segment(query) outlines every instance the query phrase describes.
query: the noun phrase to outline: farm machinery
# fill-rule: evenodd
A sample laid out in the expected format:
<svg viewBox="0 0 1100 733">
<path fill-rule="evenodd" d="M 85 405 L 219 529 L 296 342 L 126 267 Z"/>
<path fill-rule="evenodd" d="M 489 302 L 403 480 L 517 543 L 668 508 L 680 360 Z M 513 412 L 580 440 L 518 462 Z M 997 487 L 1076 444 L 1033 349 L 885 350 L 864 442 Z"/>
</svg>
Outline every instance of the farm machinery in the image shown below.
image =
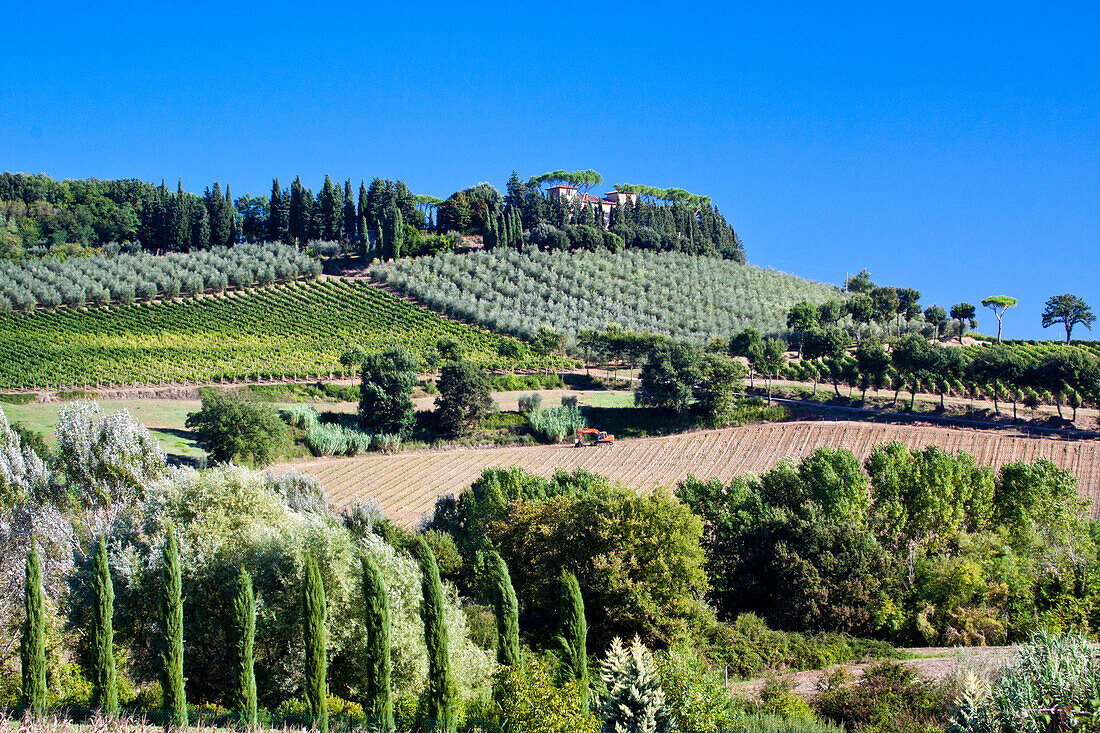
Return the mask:
<svg viewBox="0 0 1100 733">
<path fill-rule="evenodd" d="M 575 440 L 574 447 L 580 447 L 604 445 L 614 445 L 615 441 L 615 435 L 592 428 L 585 428 L 578 431 Z"/>
</svg>

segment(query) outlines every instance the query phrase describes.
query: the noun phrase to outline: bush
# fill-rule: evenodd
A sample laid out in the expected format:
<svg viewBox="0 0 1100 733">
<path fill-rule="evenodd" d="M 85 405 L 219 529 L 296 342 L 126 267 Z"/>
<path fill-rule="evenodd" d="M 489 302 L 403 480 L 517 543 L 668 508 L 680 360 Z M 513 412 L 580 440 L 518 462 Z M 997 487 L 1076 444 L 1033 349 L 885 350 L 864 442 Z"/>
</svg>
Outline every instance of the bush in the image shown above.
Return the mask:
<svg viewBox="0 0 1100 733">
<path fill-rule="evenodd" d="M 504 729 L 514 733 L 598 733 L 601 729 L 600 723 L 591 712 L 583 708 L 581 697 L 573 686 L 557 687 L 551 666 L 547 661 L 528 658 L 523 663 L 503 668 L 494 676 L 491 714 Z"/>
<path fill-rule="evenodd" d="M 536 392 L 530 395 L 519 397 L 518 401 L 519 411 L 523 413 L 531 413 L 540 409 L 542 400 L 541 394 Z"/>
<path fill-rule="evenodd" d="M 711 733 L 715 731 L 732 729 L 739 718 L 739 700 L 732 695 L 723 678 L 722 673 L 708 669 L 706 665 L 693 651 L 671 650 L 656 655 L 656 665 L 661 687 L 664 692 L 669 720 L 679 733 Z"/>
<path fill-rule="evenodd" d="M 287 442 L 286 428 L 276 411 L 269 405 L 244 399 L 234 393 L 223 393 L 210 389 L 203 389 L 201 410 L 188 415 L 185 426 L 195 431 L 197 443 L 204 448 L 215 462 L 226 463 L 239 459 L 256 466 L 267 466 L 285 449 Z"/>
<path fill-rule="evenodd" d="M 1021 647 L 1019 659 L 990 687 L 977 680 L 971 680 L 970 689 L 962 692 L 958 709 L 953 713 L 950 729 L 953 733 L 997 733 L 1009 729 L 1026 733 L 1069 730 L 1075 719 L 1083 724 L 1081 730 L 1093 731 L 1100 722 L 1100 657 L 1097 646 L 1080 634 L 1059 636 L 1043 632 L 1034 635 L 1030 643 Z"/>
<path fill-rule="evenodd" d="M 493 408 L 488 377 L 483 369 L 469 360 L 461 360 L 446 365 L 442 368 L 438 386 L 440 393 L 436 400 L 436 412 L 440 428 L 446 434 L 453 436 L 467 436 L 476 431 Z"/>
<path fill-rule="evenodd" d="M 704 630 L 708 654 L 714 662 L 729 669 L 730 673 L 746 678 L 757 677 L 769 670 L 782 669 L 795 670 L 818 669 L 832 665 L 876 659 L 897 659 L 900 655 L 899 651 L 887 642 L 863 639 L 841 634 L 809 634 L 772 630 L 758 615 L 746 613 L 739 616 L 731 623 L 716 623 Z"/>
<path fill-rule="evenodd" d="M 881 733 L 925 733 L 942 730 L 951 704 L 944 686 L 921 677 L 911 668 L 895 662 L 884 662 L 868 668 L 859 683 L 851 683 L 851 677 L 843 670 L 838 670 L 824 680 L 816 705 L 821 714 L 844 725 L 848 730 Z"/>
<path fill-rule="evenodd" d="M 401 436 L 393 434 L 375 434 L 373 438 L 371 445 L 372 450 L 383 453 L 396 453 L 400 451 L 402 442 Z"/>
<path fill-rule="evenodd" d="M 305 404 L 293 404 L 280 411 L 280 416 L 288 425 L 308 431 L 319 425 L 320 417 L 317 411 L 313 406 Z"/>
</svg>

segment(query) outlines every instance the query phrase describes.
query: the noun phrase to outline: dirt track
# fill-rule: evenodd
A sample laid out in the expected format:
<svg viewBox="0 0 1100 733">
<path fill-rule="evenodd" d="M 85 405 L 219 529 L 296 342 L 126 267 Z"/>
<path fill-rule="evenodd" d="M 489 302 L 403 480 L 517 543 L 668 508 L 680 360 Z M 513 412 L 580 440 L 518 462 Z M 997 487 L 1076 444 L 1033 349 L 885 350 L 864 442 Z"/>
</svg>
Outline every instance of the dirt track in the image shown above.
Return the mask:
<svg viewBox="0 0 1100 733">
<path fill-rule="evenodd" d="M 1015 647 L 938 648 L 914 648 L 905 650 L 917 658 L 903 660 L 902 664 L 913 668 L 922 676 L 933 680 L 940 681 L 956 673 L 970 671 L 989 679 L 1014 659 Z M 805 698 L 812 698 L 817 695 L 820 684 L 825 677 L 838 669 L 846 669 L 855 680 L 861 678 L 867 669 L 877 662 L 854 664 L 838 665 L 819 670 L 812 670 L 779 675 L 780 679 L 787 681 L 792 684 L 792 692 Z M 766 679 L 754 679 L 732 684 L 733 688 L 754 697 L 760 694 Z"/>
<path fill-rule="evenodd" d="M 868 457 L 873 446 L 896 439 L 914 448 L 935 444 L 951 451 L 963 450 L 975 456 L 979 464 L 998 466 L 1005 462 L 1046 458 L 1078 477 L 1082 494 L 1092 499 L 1094 516 L 1100 491 L 1100 441 L 1028 438 L 999 431 L 852 422 L 792 422 L 755 425 L 654 438 L 624 440 L 614 447 L 574 448 L 570 445 L 423 451 L 387 455 L 373 454 L 352 458 L 315 459 L 292 466 L 319 479 L 337 505 L 355 498 L 375 498 L 389 517 L 408 525 L 416 524 L 433 506 L 437 495 L 462 492 L 485 468 L 516 465 L 542 475 L 581 467 L 637 489 L 671 485 L 689 475 L 726 480 L 746 472 L 759 473 L 775 465 L 783 457 L 801 458 L 819 447 L 848 448 L 862 461 Z"/>
</svg>

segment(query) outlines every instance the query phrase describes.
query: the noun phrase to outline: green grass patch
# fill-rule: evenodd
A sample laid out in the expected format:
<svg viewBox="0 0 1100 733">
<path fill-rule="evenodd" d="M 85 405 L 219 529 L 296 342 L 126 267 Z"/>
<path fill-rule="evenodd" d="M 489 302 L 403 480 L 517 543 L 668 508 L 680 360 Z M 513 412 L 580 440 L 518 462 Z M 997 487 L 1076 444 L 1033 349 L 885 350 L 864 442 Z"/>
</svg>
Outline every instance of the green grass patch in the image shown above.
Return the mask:
<svg viewBox="0 0 1100 733">
<path fill-rule="evenodd" d="M 0 393 L 0 403 L 15 405 L 25 405 L 30 403 L 35 399 L 35 395 L 27 393 Z"/>
</svg>

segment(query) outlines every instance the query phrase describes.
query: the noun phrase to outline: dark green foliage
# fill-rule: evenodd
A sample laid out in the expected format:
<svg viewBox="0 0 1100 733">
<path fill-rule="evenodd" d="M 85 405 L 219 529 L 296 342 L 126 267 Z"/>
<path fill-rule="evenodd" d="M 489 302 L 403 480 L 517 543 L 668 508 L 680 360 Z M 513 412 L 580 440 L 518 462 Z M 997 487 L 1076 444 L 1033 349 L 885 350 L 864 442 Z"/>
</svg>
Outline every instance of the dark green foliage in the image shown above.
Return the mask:
<svg viewBox="0 0 1100 733">
<path fill-rule="evenodd" d="M 317 563 L 311 558 L 307 558 L 302 599 L 302 623 L 305 654 L 304 667 L 304 693 L 314 727 L 323 733 L 328 730 L 327 645 L 327 606 L 321 573 Z"/>
<path fill-rule="evenodd" d="M 466 436 L 476 431 L 486 417 L 491 413 L 493 409 L 489 379 L 484 369 L 468 359 L 446 364 L 442 367 L 437 385 L 440 393 L 436 400 L 436 413 L 440 429 L 443 433 L 454 436 Z"/>
<path fill-rule="evenodd" d="M 237 460 L 259 467 L 268 465 L 284 450 L 287 440 L 286 426 L 272 406 L 264 403 L 248 400 L 235 393 L 221 393 L 214 389 L 203 389 L 202 394 L 202 405 L 199 411 L 188 415 L 185 425 L 195 431 L 197 443 L 207 451 L 211 459 L 216 462 L 229 462 Z"/>
<path fill-rule="evenodd" d="M 98 541 L 93 570 L 94 604 L 90 634 L 93 693 L 91 706 L 102 711 L 108 718 L 118 712 L 118 700 L 113 635 L 114 591 L 109 567 L 105 536 L 101 534 Z"/>
<path fill-rule="evenodd" d="M 1048 298 L 1042 317 L 1042 326 L 1046 328 L 1055 324 L 1060 324 L 1064 327 L 1066 335 L 1066 344 L 1070 343 L 1073 326 L 1079 324 L 1091 330 L 1091 326 L 1095 321 L 1095 316 L 1090 306 L 1079 297 L 1071 294 L 1063 294 Z"/>
<path fill-rule="evenodd" d="M 49 461 L 51 454 L 43 433 L 37 431 L 27 426 L 20 422 L 15 422 L 10 424 L 11 429 L 19 439 L 20 446 L 28 448 L 45 461 Z M 34 395 L 28 395 L 30 398 Z"/>
<path fill-rule="evenodd" d="M 563 570 L 561 580 L 558 631 L 555 638 L 556 650 L 559 655 L 561 677 L 576 686 L 582 698 L 582 708 L 587 706 L 589 677 L 587 645 L 587 626 L 583 599 L 578 581 L 572 573 Z"/>
<path fill-rule="evenodd" d="M 700 368 L 701 377 L 694 390 L 697 411 L 709 425 L 723 425 L 735 403 L 735 393 L 744 389 L 744 379 L 747 375 L 747 371 L 741 363 L 722 353 L 707 353 L 702 358 Z"/>
<path fill-rule="evenodd" d="M 41 563 L 36 543 L 33 542 L 26 556 L 24 595 L 24 620 L 22 628 L 21 643 L 22 704 L 36 715 L 44 714 L 46 706 L 46 668 L 45 645 L 46 628 L 45 607 Z"/>
<path fill-rule="evenodd" d="M 166 539 L 162 559 L 161 620 L 162 645 L 161 652 L 161 683 L 163 694 L 163 708 L 172 726 L 183 727 L 188 724 L 188 716 L 183 666 L 184 662 L 182 579 L 178 541 L 174 527 L 170 521 L 165 524 Z"/>
<path fill-rule="evenodd" d="M 417 382 L 418 361 L 409 351 L 402 347 L 398 346 L 382 351 L 368 353 L 362 362 L 359 410 L 360 425 L 365 429 L 374 433 L 399 435 L 406 438 L 416 420 L 411 394 Z"/>
<path fill-rule="evenodd" d="M 659 344 L 652 350 L 640 373 L 640 385 L 635 393 L 636 405 L 656 407 L 679 413 L 685 411 L 690 403 L 694 389 L 701 379 L 701 355 L 698 349 L 688 344 L 674 342 Z"/>
<path fill-rule="evenodd" d="M 255 726 L 257 722 L 257 693 L 254 669 L 254 648 L 256 613 L 256 604 L 251 575 L 242 567 L 239 574 L 236 594 L 233 601 L 233 615 L 231 631 L 231 653 L 234 672 L 228 707 L 239 714 L 241 726 Z"/>
<path fill-rule="evenodd" d="M 392 670 L 391 649 L 391 611 L 385 582 L 374 560 L 368 556 L 362 562 L 366 642 L 366 673 L 364 682 L 365 714 L 377 721 L 377 725 L 384 731 L 394 730 L 393 705 L 390 679 Z"/>
<path fill-rule="evenodd" d="M 326 174 L 324 182 L 316 203 L 317 211 L 317 238 L 327 241 L 339 240 L 342 220 L 342 209 L 339 191 L 332 181 L 330 176 Z"/>
<path fill-rule="evenodd" d="M 422 574 L 423 605 L 422 610 L 429 667 L 428 676 L 426 717 L 434 723 L 436 730 L 442 733 L 453 733 L 457 723 L 457 692 L 450 663 L 448 633 L 444 616 L 444 603 L 443 590 L 435 557 L 426 543 L 418 538 L 416 548 Z"/>
<path fill-rule="evenodd" d="M 501 665 L 510 666 L 518 663 L 520 650 L 519 645 L 518 604 L 507 566 L 498 553 L 491 552 L 495 583 L 494 604 L 498 634 L 497 660 Z"/>
</svg>

